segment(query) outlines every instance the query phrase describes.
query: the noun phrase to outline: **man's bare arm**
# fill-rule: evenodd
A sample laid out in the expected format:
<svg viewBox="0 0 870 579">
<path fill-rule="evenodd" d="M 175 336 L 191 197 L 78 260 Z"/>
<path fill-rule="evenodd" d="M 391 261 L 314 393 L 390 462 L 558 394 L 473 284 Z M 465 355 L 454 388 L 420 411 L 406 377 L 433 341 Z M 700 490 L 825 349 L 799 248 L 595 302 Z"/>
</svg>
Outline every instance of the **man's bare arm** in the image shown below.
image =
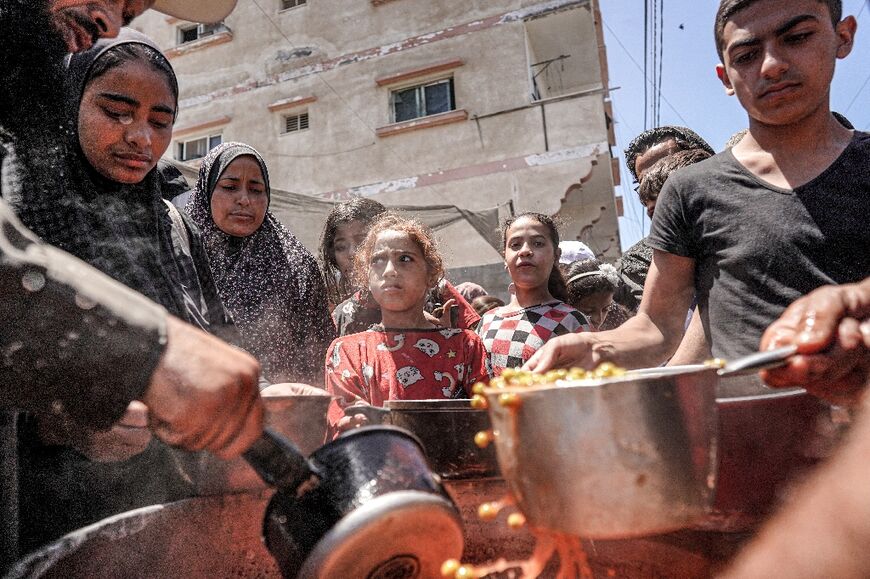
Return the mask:
<svg viewBox="0 0 870 579">
<path fill-rule="evenodd" d="M 686 331 L 675 354 L 668 363 L 669 366 L 700 363 L 712 358 L 711 349 L 705 335 L 698 308 L 696 308 L 692 316 L 689 326 Z"/>
<path fill-rule="evenodd" d="M 647 278 L 643 297 L 638 314 L 616 329 L 607 332 L 573 334 L 559 337 L 549 341 L 525 365 L 526 369 L 541 372 L 554 368 L 577 366 L 592 368 L 605 360 L 626 368 L 634 368 L 656 366 L 667 360 L 677 348 L 682 337 L 686 313 L 694 293 L 694 260 L 656 250 Z"/>
</svg>

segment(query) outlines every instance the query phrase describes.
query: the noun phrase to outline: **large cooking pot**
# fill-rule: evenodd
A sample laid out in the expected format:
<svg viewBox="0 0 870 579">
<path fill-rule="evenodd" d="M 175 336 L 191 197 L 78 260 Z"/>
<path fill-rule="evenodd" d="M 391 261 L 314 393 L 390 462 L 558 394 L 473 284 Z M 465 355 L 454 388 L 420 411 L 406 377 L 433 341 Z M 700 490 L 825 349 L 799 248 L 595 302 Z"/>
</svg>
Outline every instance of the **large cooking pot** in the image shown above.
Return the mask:
<svg viewBox="0 0 870 579">
<path fill-rule="evenodd" d="M 428 466 L 420 442 L 410 433 L 394 427 L 374 426 L 353 430 L 317 450 L 307 460 L 291 442 L 268 430 L 244 455 L 262 477 L 278 489 L 267 507 L 263 532 L 268 549 L 276 559 L 284 577 L 377 578 L 413 579 L 436 576 L 444 560 L 461 556 L 463 543 L 460 517 L 454 504 Z"/>
<path fill-rule="evenodd" d="M 469 400 L 388 400 L 383 408 L 365 405 L 353 406 L 346 409 L 348 414 L 364 414 L 370 423 L 392 425 L 408 430 L 420 439 L 425 449 L 432 470 L 445 479 L 462 479 L 498 476 L 499 472 L 494 447 L 481 449 L 473 442 L 476 433 L 491 429 L 491 423 L 486 410 L 472 408 Z"/>
<path fill-rule="evenodd" d="M 716 410 L 715 397 L 716 369 L 710 368 L 694 373 L 625 377 L 579 382 L 562 382 L 547 387 L 486 389 L 499 465 L 521 510 L 532 525 L 593 539 L 613 539 L 656 534 L 681 528 L 700 519 L 712 504 L 715 474 Z"/>
<path fill-rule="evenodd" d="M 711 513 L 700 522 L 699 528 L 717 531 L 743 531 L 752 529 L 778 505 L 780 498 L 792 482 L 827 455 L 836 444 L 840 431 L 831 420 L 831 409 L 828 404 L 802 390 L 774 391 L 759 395 L 717 399 L 719 427 L 718 450 L 719 459 L 716 496 Z"/>
<path fill-rule="evenodd" d="M 621 376 L 572 382 L 563 381 L 549 387 L 486 389 L 499 463 L 520 507 L 532 525 L 588 538 L 613 539 L 650 535 L 680 529 L 703 520 L 713 506 L 716 473 L 717 425 L 716 388 L 720 377 L 746 375 L 781 364 L 796 351 L 792 346 L 736 359 L 722 368 L 715 364 L 633 370 Z"/>
<path fill-rule="evenodd" d="M 271 491 L 197 498 L 144 508 L 118 515 L 73 532 L 27 556 L 10 570 L 8 579 L 50 579 L 126 577 L 141 579 L 191 578 L 279 579 L 282 575 L 261 539 L 262 522 Z M 672 579 L 690 579 L 709 576 L 708 564 L 694 545 L 666 538 L 653 538 L 628 541 L 584 543 L 595 576 L 625 579 L 647 579 L 661 577 Z M 477 505 L 507 492 L 504 483 L 495 479 L 471 479 L 446 483 L 465 517 L 467 544 L 462 560 L 475 563 L 491 562 L 500 557 L 515 560 L 528 557 L 534 546 L 534 537 L 526 530 L 512 531 L 502 520 L 483 523 L 477 516 Z"/>
</svg>

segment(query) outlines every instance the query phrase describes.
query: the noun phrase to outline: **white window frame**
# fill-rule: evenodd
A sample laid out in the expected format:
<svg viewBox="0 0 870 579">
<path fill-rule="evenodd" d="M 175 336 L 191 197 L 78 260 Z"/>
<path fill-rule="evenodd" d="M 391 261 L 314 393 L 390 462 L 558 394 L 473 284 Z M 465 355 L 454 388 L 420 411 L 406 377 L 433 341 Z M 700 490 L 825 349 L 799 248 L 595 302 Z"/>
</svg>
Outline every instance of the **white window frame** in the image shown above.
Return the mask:
<svg viewBox="0 0 870 579">
<path fill-rule="evenodd" d="M 178 45 L 183 45 L 192 43 L 202 39 L 210 37 L 227 29 L 223 22 L 213 24 L 197 24 L 180 26 L 178 27 L 177 42 Z M 191 31 L 192 30 L 197 30 L 197 35 L 195 39 L 188 40 L 184 40 L 184 33 Z"/>
<path fill-rule="evenodd" d="M 207 155 L 210 150 L 223 142 L 222 132 L 218 132 L 177 141 L 175 145 L 175 156 L 176 160 L 183 162 L 197 161 Z M 207 149 L 203 155 L 196 157 L 187 157 L 187 149 L 188 145 L 201 140 L 205 140 Z M 212 139 L 219 138 L 221 142 L 212 146 Z"/>
<path fill-rule="evenodd" d="M 307 5 L 307 0 L 280 0 L 279 12 L 290 10 L 301 7 Z"/>
<path fill-rule="evenodd" d="M 303 110 L 301 111 L 295 111 L 291 113 L 283 114 L 281 117 L 281 135 L 287 135 L 307 131 L 310 127 L 310 119 L 308 110 Z M 288 124 L 291 119 L 297 119 L 296 128 L 288 128 Z"/>
<path fill-rule="evenodd" d="M 389 102 L 390 104 L 390 118 L 392 123 L 406 122 L 452 111 L 457 110 L 455 95 L 455 84 L 453 76 L 449 76 L 415 84 L 403 86 L 391 89 Z M 404 92 L 416 88 L 423 97 L 419 103 L 424 109 L 421 115 L 399 121 L 396 114 L 396 104 L 395 100 L 398 93 Z M 446 111 L 442 111 L 435 113 L 429 113 L 425 111 L 425 90 L 428 87 L 447 83 L 449 87 L 449 107 Z"/>
</svg>

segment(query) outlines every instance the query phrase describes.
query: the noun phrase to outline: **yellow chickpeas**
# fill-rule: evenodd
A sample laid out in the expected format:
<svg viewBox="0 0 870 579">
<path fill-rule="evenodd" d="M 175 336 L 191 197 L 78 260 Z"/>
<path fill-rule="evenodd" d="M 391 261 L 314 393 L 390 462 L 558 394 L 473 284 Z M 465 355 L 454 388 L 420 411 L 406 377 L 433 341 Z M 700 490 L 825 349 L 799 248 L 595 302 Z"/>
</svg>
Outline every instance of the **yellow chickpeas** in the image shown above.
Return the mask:
<svg viewBox="0 0 870 579">
<path fill-rule="evenodd" d="M 551 370 L 543 374 L 538 374 L 516 368 L 507 368 L 503 370 L 501 375 L 490 380 L 489 386 L 481 386 L 482 382 L 475 385 L 472 390 L 475 395 L 482 395 L 486 388 L 493 389 L 518 388 L 531 388 L 537 386 L 548 386 L 560 381 L 580 381 L 622 376 L 627 371 L 609 362 L 604 362 L 592 371 L 588 371 L 582 368 L 558 369 Z M 504 393 L 499 398 L 499 404 L 506 406 L 512 406 L 516 404 L 510 393 Z"/>
<path fill-rule="evenodd" d="M 520 513 L 513 513 L 507 518 L 507 523 L 510 528 L 516 530 L 522 528 L 526 523 L 526 518 Z"/>
<path fill-rule="evenodd" d="M 443 563 L 441 567 L 441 574 L 443 578 L 448 579 L 453 579 L 461 566 L 460 560 L 455 559 L 449 559 Z"/>
<path fill-rule="evenodd" d="M 468 565 L 461 565 L 454 575 L 454 579 L 477 579 L 477 575 L 474 570 L 472 566 Z"/>
<path fill-rule="evenodd" d="M 490 502 L 482 503 L 478 508 L 478 516 L 481 520 L 488 521 L 495 519 L 498 515 L 500 510 L 497 505 Z"/>
<path fill-rule="evenodd" d="M 490 445 L 494 438 L 493 431 L 480 431 L 475 435 L 474 439 L 475 445 L 482 449 L 486 448 Z"/>
<path fill-rule="evenodd" d="M 499 395 L 498 402 L 501 406 L 510 408 L 511 407 L 517 407 L 521 405 L 521 400 L 518 394 L 514 393 L 504 393 Z"/>
<path fill-rule="evenodd" d="M 475 394 L 472 398 L 470 404 L 472 408 L 479 409 L 488 409 L 488 404 L 487 400 L 483 396 L 479 394 Z"/>
</svg>

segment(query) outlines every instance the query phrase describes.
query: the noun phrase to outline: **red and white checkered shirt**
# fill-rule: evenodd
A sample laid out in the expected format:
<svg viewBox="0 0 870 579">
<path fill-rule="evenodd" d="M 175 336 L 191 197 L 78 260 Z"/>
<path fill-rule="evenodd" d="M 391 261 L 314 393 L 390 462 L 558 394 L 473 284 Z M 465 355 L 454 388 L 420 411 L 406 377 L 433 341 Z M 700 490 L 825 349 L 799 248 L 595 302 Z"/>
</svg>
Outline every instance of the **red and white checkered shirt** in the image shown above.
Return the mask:
<svg viewBox="0 0 870 579">
<path fill-rule="evenodd" d="M 509 306 L 500 307 L 485 314 L 477 330 L 490 357 L 493 374 L 498 376 L 506 368 L 514 368 L 522 366 L 529 358 L 551 338 L 556 336 L 583 331 L 590 331 L 589 323 L 582 313 L 561 301 L 556 301 L 518 310 L 511 310 Z"/>
</svg>

